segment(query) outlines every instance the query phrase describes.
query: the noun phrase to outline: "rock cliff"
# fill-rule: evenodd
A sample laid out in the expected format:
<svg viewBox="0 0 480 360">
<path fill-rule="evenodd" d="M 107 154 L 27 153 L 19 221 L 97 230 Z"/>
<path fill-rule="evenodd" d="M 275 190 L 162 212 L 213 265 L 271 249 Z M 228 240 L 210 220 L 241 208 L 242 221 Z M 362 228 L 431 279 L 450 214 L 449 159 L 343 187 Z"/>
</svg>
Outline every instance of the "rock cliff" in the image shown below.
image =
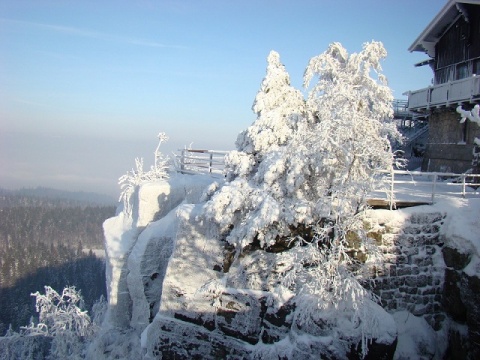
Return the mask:
<svg viewBox="0 0 480 360">
<path fill-rule="evenodd" d="M 282 277 L 285 260 L 290 255 L 287 249 L 269 252 L 253 246 L 237 257 L 211 223 L 206 222 L 201 216 L 204 193 L 214 180 L 206 176 L 177 176 L 168 180 L 141 186 L 133 196 L 132 212 L 119 211 L 117 215 L 104 223 L 108 261 L 107 271 L 109 308 L 101 333 L 90 349 L 89 355 L 96 358 L 114 358 L 119 354 L 128 354 L 129 358 L 156 359 L 160 358 L 193 359 L 246 359 L 253 358 L 318 359 L 360 359 L 361 338 L 349 317 L 341 318 L 342 325 L 334 329 L 319 323 L 307 329 L 300 329 L 293 315 L 296 306 L 289 291 L 279 292 L 276 286 Z M 470 264 L 477 258 L 475 245 L 465 254 L 465 240 L 448 241 L 457 230 L 444 230 L 450 222 L 448 208 L 443 205 L 392 211 L 371 210 L 366 225 L 388 260 L 383 268 L 372 269 L 373 289 L 380 297 L 382 307 L 371 304 L 372 313 L 379 319 L 366 359 L 388 359 L 405 354 L 406 337 L 398 336 L 393 314 L 398 311 L 407 311 L 431 326 L 429 336 L 439 342 L 447 331 L 469 345 L 468 354 L 474 354 L 478 346 L 478 305 L 474 304 L 479 283 L 478 272 Z M 460 351 L 451 344 L 448 348 L 419 350 L 425 358 L 453 357 Z M 461 296 L 445 296 L 452 293 L 451 286 L 459 286 L 454 291 Z"/>
</svg>

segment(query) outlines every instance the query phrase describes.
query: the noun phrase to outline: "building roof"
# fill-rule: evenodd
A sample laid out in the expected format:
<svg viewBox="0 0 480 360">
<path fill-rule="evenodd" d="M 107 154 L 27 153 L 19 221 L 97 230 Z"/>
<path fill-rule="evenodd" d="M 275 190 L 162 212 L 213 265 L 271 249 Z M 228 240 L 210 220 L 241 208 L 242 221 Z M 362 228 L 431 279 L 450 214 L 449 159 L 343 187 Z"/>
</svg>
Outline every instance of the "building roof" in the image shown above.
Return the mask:
<svg viewBox="0 0 480 360">
<path fill-rule="evenodd" d="M 434 59 L 435 55 L 435 45 L 451 24 L 453 24 L 458 17 L 466 14 L 462 14 L 462 4 L 469 4 L 480 5 L 480 0 L 449 0 L 440 11 L 412 44 L 408 49 L 410 52 L 417 51 L 424 52 Z"/>
</svg>

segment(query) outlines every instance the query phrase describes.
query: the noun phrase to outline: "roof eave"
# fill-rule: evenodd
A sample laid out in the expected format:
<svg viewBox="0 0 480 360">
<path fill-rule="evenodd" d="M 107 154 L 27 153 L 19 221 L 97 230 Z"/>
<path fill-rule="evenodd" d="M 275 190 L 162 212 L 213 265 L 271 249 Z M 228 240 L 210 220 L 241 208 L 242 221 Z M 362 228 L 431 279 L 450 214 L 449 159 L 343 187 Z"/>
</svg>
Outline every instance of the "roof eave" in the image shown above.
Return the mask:
<svg viewBox="0 0 480 360">
<path fill-rule="evenodd" d="M 444 18 L 447 13 L 454 7 L 457 1 L 455 0 L 449 0 L 440 11 L 429 24 L 422 32 L 412 44 L 408 49 L 411 52 L 416 51 L 420 51 L 428 53 L 428 49 L 423 45 L 426 45 L 424 39 L 431 34 L 433 30 L 437 27 L 440 22 L 440 20 Z M 433 55 L 434 57 L 434 52 Z"/>
<path fill-rule="evenodd" d="M 457 3 L 470 4 L 475 4 L 480 5 L 480 0 L 449 0 L 429 24 L 416 39 L 408 49 L 410 52 L 417 51 L 424 52 L 433 58 L 435 55 L 435 45 L 443 34 L 446 27 L 453 22 L 459 14 L 456 5 Z"/>
</svg>

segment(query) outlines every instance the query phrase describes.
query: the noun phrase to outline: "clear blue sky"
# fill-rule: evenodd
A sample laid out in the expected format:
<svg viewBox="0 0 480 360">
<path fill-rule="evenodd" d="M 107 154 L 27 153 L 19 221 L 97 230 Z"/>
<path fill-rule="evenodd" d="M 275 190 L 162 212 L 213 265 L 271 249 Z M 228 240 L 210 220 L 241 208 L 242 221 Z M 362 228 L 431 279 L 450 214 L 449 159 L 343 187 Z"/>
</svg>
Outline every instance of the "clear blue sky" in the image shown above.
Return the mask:
<svg viewBox="0 0 480 360">
<path fill-rule="evenodd" d="M 409 53 L 407 49 L 443 6 L 447 0 L 335 0 L 262 1 L 256 0 L 231 1 L 227 0 L 149 0 L 131 1 L 1 0 L 0 5 L 0 187 L 10 188 L 44 186 L 75 190 L 97 191 L 117 195 L 119 191 L 116 179 L 134 166 L 134 157 L 145 157 L 145 167 L 152 165 L 157 133 L 164 130 L 171 138 L 164 148 L 166 153 L 193 143 L 193 148 L 232 149 L 237 135 L 255 120 L 251 106 L 265 73 L 267 55 L 271 49 L 278 51 L 295 87 L 301 88 L 303 72 L 310 58 L 323 52 L 331 42 L 341 42 L 349 52 L 358 52 L 365 41 L 381 40 L 389 53 L 382 67 L 396 98 L 402 98 L 405 91 L 423 88 L 430 84 L 432 73 L 428 67 L 414 68 L 413 64 L 428 57 L 424 54 Z"/>
</svg>

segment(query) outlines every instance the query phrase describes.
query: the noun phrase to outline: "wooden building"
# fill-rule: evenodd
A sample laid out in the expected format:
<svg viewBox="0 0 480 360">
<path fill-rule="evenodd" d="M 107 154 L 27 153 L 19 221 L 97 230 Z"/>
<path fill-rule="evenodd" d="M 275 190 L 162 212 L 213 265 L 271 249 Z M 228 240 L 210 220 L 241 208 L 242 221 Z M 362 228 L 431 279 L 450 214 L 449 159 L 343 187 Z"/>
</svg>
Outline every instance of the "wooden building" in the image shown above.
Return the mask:
<svg viewBox="0 0 480 360">
<path fill-rule="evenodd" d="M 430 65 L 434 73 L 434 84 L 422 89 L 408 92 L 408 106 L 409 110 L 429 116 L 429 138 L 422 167 L 422 171 L 463 172 L 472 168 L 473 151 L 475 146 L 474 141 L 476 137 L 480 138 L 480 126 L 467 120 L 461 125 L 460 116 L 456 111 L 457 106 L 462 105 L 463 109 L 470 110 L 476 104 L 480 104 L 480 0 L 467 0 L 463 1 L 449 0 L 446 4 L 409 48 L 410 52 L 417 51 L 424 52 L 430 57 L 416 66 Z"/>
</svg>

